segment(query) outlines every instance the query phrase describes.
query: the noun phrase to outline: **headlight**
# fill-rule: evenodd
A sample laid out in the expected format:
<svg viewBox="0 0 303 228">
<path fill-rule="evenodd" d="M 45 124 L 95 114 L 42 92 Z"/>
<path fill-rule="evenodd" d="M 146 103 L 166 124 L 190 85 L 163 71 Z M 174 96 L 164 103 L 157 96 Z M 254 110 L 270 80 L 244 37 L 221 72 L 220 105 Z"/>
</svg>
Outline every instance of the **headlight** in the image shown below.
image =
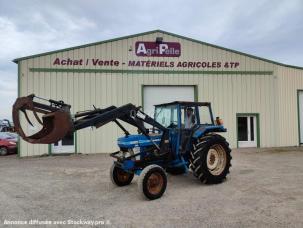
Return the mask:
<svg viewBox="0 0 303 228">
<path fill-rule="evenodd" d="M 9 144 L 14 145 L 16 145 L 16 143 L 11 141 L 9 141 Z"/>
</svg>

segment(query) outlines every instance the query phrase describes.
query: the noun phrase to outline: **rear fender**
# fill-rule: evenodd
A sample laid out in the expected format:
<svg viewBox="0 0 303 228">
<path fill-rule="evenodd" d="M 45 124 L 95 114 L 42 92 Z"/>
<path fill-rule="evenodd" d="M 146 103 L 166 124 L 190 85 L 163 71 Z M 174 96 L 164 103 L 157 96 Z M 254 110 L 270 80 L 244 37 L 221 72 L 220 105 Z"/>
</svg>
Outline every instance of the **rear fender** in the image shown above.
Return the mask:
<svg viewBox="0 0 303 228">
<path fill-rule="evenodd" d="M 225 132 L 227 131 L 225 127 L 224 129 L 224 126 L 220 125 L 216 126 L 218 125 L 213 125 L 209 126 L 202 126 L 200 127 L 194 132 L 193 137 L 194 138 L 196 139 L 202 137 L 208 133 L 215 132 Z"/>
</svg>

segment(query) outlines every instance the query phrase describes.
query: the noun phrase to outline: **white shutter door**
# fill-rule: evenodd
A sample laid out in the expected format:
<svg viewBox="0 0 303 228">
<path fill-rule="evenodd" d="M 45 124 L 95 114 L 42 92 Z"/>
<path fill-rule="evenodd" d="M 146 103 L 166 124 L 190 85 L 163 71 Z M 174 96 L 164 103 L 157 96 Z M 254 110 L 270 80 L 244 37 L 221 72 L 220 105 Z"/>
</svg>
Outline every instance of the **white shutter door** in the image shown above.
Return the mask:
<svg viewBox="0 0 303 228">
<path fill-rule="evenodd" d="M 144 106 L 144 112 L 148 114 L 149 116 L 153 117 L 154 115 L 154 105 L 158 104 L 171 102 L 174 101 L 194 101 L 194 86 L 144 86 L 144 92 L 143 90 L 144 100 L 143 102 Z"/>
</svg>

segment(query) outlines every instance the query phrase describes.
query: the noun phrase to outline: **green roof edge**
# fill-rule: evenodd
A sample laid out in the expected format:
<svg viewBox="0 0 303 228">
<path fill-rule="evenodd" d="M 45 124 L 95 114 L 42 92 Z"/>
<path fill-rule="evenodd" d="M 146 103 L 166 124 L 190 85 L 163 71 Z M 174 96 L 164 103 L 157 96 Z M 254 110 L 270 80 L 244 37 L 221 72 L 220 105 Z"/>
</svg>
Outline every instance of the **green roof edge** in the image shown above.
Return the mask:
<svg viewBox="0 0 303 228">
<path fill-rule="evenodd" d="M 102 41 L 95 42 L 77 46 L 75 46 L 63 49 L 59 49 L 54 51 L 51 51 L 33 55 L 23 57 L 14 59 L 12 62 L 17 63 L 22 60 L 28 59 L 56 53 L 66 51 L 82 48 L 105 43 L 117 41 L 121 40 L 135 37 L 139 36 L 146 35 L 158 32 L 176 37 L 201 44 L 216 48 L 231 52 L 249 57 L 277 65 L 299 69 L 303 69 L 303 67 L 286 64 L 278 62 L 264 58 L 249 54 L 235 50 L 223 47 L 205 42 L 191 38 L 158 29 L 157 30 L 153 30 L 141 33 L 134 34 L 106 40 Z"/>
<path fill-rule="evenodd" d="M 138 36 L 146 35 L 157 32 L 163 32 L 160 30 L 151 30 L 153 31 L 142 32 L 144 33 L 139 33 L 131 35 L 124 36 L 116 38 L 106 40 L 102 41 L 95 42 L 82 45 L 75 46 L 67 48 L 61 49 L 56 50 L 42 53 L 28 56 L 23 57 L 19 58 L 13 60 L 13 62 L 17 63 L 22 60 L 32 58 L 38 57 L 42 56 L 56 53 L 60 52 L 73 50 L 76 49 L 83 48 L 95 45 L 107 43 L 121 40 L 131 38 Z"/>
</svg>

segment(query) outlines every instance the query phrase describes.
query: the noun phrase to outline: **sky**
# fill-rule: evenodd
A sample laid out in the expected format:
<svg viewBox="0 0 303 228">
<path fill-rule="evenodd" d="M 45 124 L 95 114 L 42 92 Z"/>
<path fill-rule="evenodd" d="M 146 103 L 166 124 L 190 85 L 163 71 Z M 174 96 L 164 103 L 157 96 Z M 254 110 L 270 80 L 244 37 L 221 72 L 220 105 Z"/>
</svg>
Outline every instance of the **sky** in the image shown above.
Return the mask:
<svg viewBox="0 0 303 228">
<path fill-rule="evenodd" d="M 0 119 L 5 118 L 11 119 L 11 107 L 17 96 L 17 65 L 11 61 L 19 57 L 55 50 L 147 31 L 159 29 L 251 54 L 291 65 L 303 66 L 303 0 L 260 0 L 256 1 L 246 0 L 186 0 L 155 0 L 151 1 L 143 0 L 29 0 L 0 0 Z"/>
</svg>

